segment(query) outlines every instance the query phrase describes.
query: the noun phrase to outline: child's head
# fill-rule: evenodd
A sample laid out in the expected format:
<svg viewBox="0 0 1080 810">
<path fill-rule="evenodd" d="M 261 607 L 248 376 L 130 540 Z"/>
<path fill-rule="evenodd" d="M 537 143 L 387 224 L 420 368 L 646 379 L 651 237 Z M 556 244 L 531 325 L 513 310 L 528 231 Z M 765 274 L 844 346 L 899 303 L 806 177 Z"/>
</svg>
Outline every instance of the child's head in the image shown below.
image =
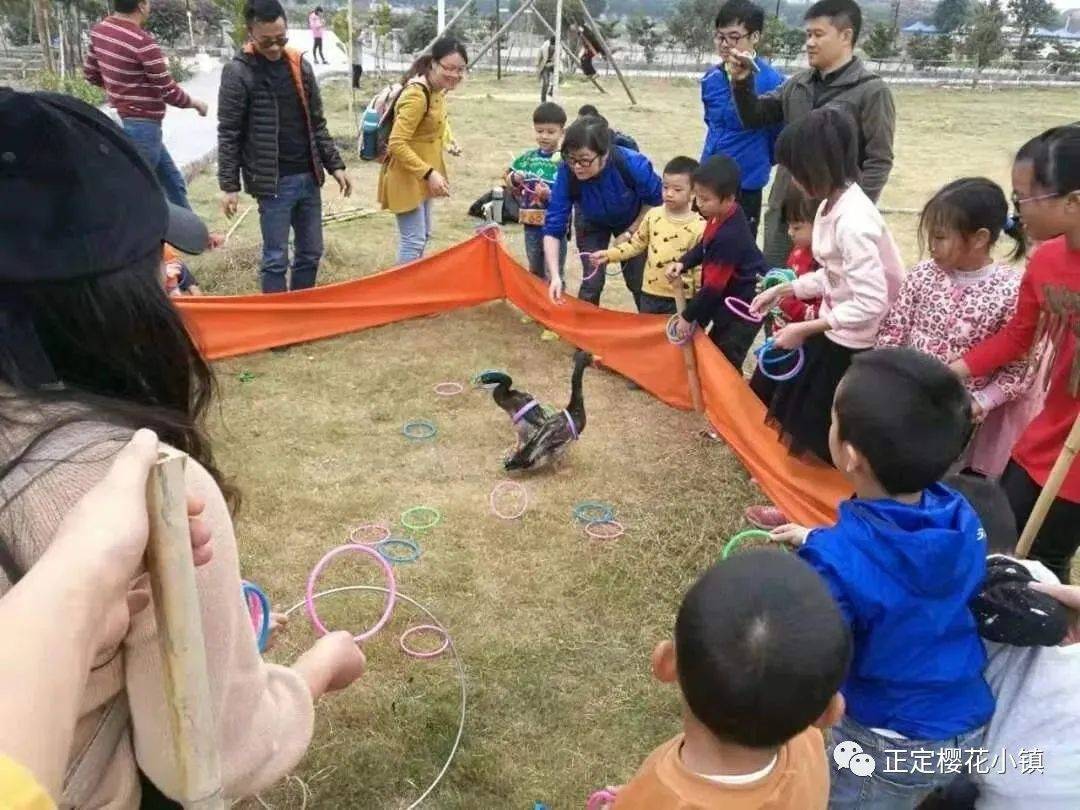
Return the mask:
<svg viewBox="0 0 1080 810">
<path fill-rule="evenodd" d="M 788 234 L 794 246 L 805 249 L 811 247 L 812 241 L 813 223 L 821 201 L 807 196 L 799 187 L 792 185 L 786 194 L 782 206 L 782 216 L 787 226 Z"/>
<path fill-rule="evenodd" d="M 853 0 L 820 0 L 807 9 L 804 19 L 808 60 L 811 67 L 826 72 L 834 70 L 847 62 L 851 57 L 861 29 L 862 18 L 860 6 Z"/>
<path fill-rule="evenodd" d="M 823 580 L 796 555 L 771 549 L 740 554 L 712 566 L 686 593 L 676 619 L 674 642 L 662 642 L 653 653 L 653 673 L 661 682 L 678 682 L 689 714 L 720 741 L 755 749 L 776 748 L 811 725 L 828 726 L 839 720 L 844 704 L 838 693 L 851 657 L 851 638 L 846 625 Z"/>
<path fill-rule="evenodd" d="M 858 158 L 859 146 L 857 129 L 854 121 L 848 113 L 835 107 L 828 106 L 814 110 L 782 131 L 776 142 L 775 153 L 777 162 L 790 172 L 794 180 L 808 196 L 824 198 L 857 182 L 859 178 Z"/>
<path fill-rule="evenodd" d="M 685 156 L 677 156 L 667 163 L 663 171 L 663 202 L 667 209 L 680 212 L 689 209 L 693 193 L 693 177 L 700 164 L 693 158 Z"/>
<path fill-rule="evenodd" d="M 714 25 L 714 38 L 720 59 L 726 60 L 732 49 L 740 51 L 752 51 L 756 49 L 760 41 L 764 26 L 765 14 L 762 8 L 749 0 L 728 0 L 719 8 Z"/>
<path fill-rule="evenodd" d="M 838 386 L 834 399 L 829 445 L 834 465 L 851 479 L 860 493 L 875 486 L 890 495 L 914 494 L 941 480 L 962 451 L 971 429 L 971 401 L 960 379 L 937 359 L 911 348 L 884 348 L 858 354 Z"/>
<path fill-rule="evenodd" d="M 596 106 L 589 104 L 585 104 L 580 107 L 578 111 L 578 118 L 592 117 L 599 118 L 606 121 L 606 119 L 601 115 Z"/>
<path fill-rule="evenodd" d="M 1018 152 L 1012 169 L 1013 203 L 1028 236 L 1035 241 L 1045 241 L 1066 233 L 1076 233 L 1080 228 L 1080 125 L 1069 125 L 1050 129 L 1029 141 Z"/>
<path fill-rule="evenodd" d="M 693 189 L 699 212 L 708 219 L 725 216 L 734 204 L 740 188 L 741 179 L 738 165 L 730 158 L 725 155 L 715 155 L 706 159 L 693 173 Z"/>
<path fill-rule="evenodd" d="M 939 266 L 947 270 L 976 270 L 988 264 L 991 251 L 1003 231 L 1017 241 L 1013 259 L 1019 258 L 1024 250 L 1022 232 L 1008 216 L 1008 203 L 1002 188 L 989 179 L 978 177 L 957 179 L 946 185 L 929 200 L 921 214 L 919 224 L 920 249 L 924 251 L 928 245 L 930 255 Z"/>
<path fill-rule="evenodd" d="M 589 180 L 599 175 L 604 167 L 606 158 L 611 149 L 611 132 L 605 120 L 595 116 L 589 116 L 576 119 L 565 131 L 562 151 L 564 160 L 579 181 Z"/>
<path fill-rule="evenodd" d="M 566 113 L 561 106 L 553 102 L 543 102 L 535 109 L 533 115 L 533 125 L 538 147 L 545 152 L 554 152 L 559 149 L 567 119 Z"/>
<path fill-rule="evenodd" d="M 1018 533 L 1015 515 L 1005 492 L 996 482 L 975 475 L 957 474 L 947 477 L 945 483 L 962 494 L 969 503 L 980 520 L 987 537 L 988 553 L 993 554 L 1013 555 L 1018 539 Z"/>
</svg>

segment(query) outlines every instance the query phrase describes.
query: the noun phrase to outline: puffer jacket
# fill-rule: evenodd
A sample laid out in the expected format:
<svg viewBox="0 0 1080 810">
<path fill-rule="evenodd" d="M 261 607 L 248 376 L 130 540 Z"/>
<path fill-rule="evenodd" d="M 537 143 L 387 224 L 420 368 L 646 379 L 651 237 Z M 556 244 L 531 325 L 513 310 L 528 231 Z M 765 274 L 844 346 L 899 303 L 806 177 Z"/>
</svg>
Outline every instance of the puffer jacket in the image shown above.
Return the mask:
<svg viewBox="0 0 1080 810">
<path fill-rule="evenodd" d="M 218 177 L 220 189 L 225 192 L 239 192 L 241 176 L 244 190 L 256 198 L 276 195 L 278 180 L 278 115 L 276 98 L 269 82 L 258 68 L 258 58 L 250 44 L 223 68 L 219 93 L 218 116 Z M 326 173 L 344 169 L 345 165 L 328 131 L 318 86 L 311 67 L 297 50 L 286 49 L 285 55 L 306 115 L 313 173 L 321 186 Z"/>
</svg>

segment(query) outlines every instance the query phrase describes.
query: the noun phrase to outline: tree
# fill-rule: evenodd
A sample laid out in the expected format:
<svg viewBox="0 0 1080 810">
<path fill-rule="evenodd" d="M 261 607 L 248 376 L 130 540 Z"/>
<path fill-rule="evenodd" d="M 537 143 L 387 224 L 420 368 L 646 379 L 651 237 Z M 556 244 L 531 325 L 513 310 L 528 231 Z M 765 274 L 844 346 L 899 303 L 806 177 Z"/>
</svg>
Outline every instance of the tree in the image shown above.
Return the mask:
<svg viewBox="0 0 1080 810">
<path fill-rule="evenodd" d="M 564 31 L 572 25 L 588 24 L 588 20 L 582 10 L 581 0 L 563 0 L 563 25 Z M 556 17 L 556 0 L 537 0 L 533 8 L 539 13 L 554 27 Z M 607 0 L 585 0 L 585 5 L 595 20 L 603 13 L 607 6 Z"/>
<path fill-rule="evenodd" d="M 952 51 L 952 45 L 951 38 L 946 35 L 932 35 L 930 36 L 913 36 L 907 45 L 907 54 L 917 70 L 922 70 L 928 67 L 936 67 L 948 61 Z"/>
<path fill-rule="evenodd" d="M 1051 24 L 1055 21 L 1058 15 L 1050 0 L 1009 0 L 1008 7 L 1011 16 L 1020 33 L 1019 42 L 1019 48 L 1023 48 L 1031 32 L 1039 26 Z"/>
<path fill-rule="evenodd" d="M 863 49 L 869 59 L 878 61 L 890 58 L 899 54 L 896 45 L 896 30 L 889 24 L 880 22 L 875 24 L 863 45 Z"/>
<path fill-rule="evenodd" d="M 713 47 L 713 21 L 716 11 L 716 3 L 712 0 L 679 0 L 673 9 L 667 25 L 668 33 L 672 42 L 694 56 L 695 62 L 700 62 L 704 54 Z"/>
<path fill-rule="evenodd" d="M 174 43 L 187 33 L 187 9 L 183 0 L 154 0 L 151 4 L 150 14 L 145 26 L 159 41 L 169 45 Z"/>
<path fill-rule="evenodd" d="M 1058 40 L 1054 45 L 1053 51 L 1050 55 L 1051 63 L 1049 70 L 1053 73 L 1063 75 L 1075 73 L 1080 65 L 1080 50 Z"/>
<path fill-rule="evenodd" d="M 962 27 L 968 19 L 971 12 L 969 0 L 942 0 L 936 7 L 932 20 L 935 27 L 942 33 L 950 33 Z"/>
<path fill-rule="evenodd" d="M 646 62 L 651 65 L 655 61 L 656 49 L 663 41 L 663 35 L 657 30 L 655 21 L 649 17 L 637 16 L 629 20 L 626 24 L 627 33 L 632 43 L 639 45 L 643 50 Z"/>
<path fill-rule="evenodd" d="M 1005 16 L 997 0 L 991 0 L 987 3 L 976 3 L 972 19 L 962 46 L 963 53 L 975 63 L 976 71 L 975 84 L 978 80 L 978 74 L 986 67 L 1001 57 L 1005 51 L 1005 41 L 1002 29 L 1005 23 Z"/>
<path fill-rule="evenodd" d="M 607 43 L 611 43 L 620 37 L 619 31 L 620 19 L 613 19 L 607 20 L 597 20 L 599 31 L 600 34 Z"/>
<path fill-rule="evenodd" d="M 766 22 L 762 40 L 758 49 L 759 53 L 770 59 L 778 57 L 787 58 L 795 57 L 803 50 L 805 43 L 805 35 L 803 29 L 790 27 L 781 18 L 771 17 Z"/>
</svg>

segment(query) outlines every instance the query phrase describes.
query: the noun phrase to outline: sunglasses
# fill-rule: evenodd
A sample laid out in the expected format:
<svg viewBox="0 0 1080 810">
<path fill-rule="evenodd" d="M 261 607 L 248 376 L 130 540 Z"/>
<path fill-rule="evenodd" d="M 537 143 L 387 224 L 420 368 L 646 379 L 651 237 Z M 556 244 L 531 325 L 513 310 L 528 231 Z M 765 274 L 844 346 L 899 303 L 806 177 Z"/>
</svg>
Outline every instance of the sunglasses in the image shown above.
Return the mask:
<svg viewBox="0 0 1080 810">
<path fill-rule="evenodd" d="M 282 47 L 286 46 L 289 40 L 287 36 L 281 36 L 276 38 L 263 38 L 256 40 L 256 44 L 261 48 L 266 49 L 277 46 Z"/>
</svg>

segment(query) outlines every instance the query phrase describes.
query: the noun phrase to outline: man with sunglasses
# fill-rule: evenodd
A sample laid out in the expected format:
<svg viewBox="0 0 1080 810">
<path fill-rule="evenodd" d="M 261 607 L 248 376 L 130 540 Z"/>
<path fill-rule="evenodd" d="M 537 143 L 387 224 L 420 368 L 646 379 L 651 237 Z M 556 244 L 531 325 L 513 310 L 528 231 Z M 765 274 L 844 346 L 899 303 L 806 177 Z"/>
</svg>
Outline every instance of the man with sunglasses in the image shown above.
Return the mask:
<svg viewBox="0 0 1080 810">
<path fill-rule="evenodd" d="M 300 52 L 286 47 L 288 41 L 285 11 L 278 0 L 249 0 L 244 12 L 250 42 L 223 70 L 218 104 L 218 178 L 224 212 L 229 218 L 236 213 L 242 178 L 244 190 L 257 199 L 263 243 L 260 272 L 262 292 L 271 293 L 313 288 L 323 250 L 321 188 L 327 171 L 333 175 L 345 197 L 352 193 L 343 161 L 329 133 L 313 69 Z M 290 280 L 288 247 L 290 230 L 294 233 L 295 243 Z"/>
<path fill-rule="evenodd" d="M 753 59 L 755 93 L 760 96 L 772 91 L 784 83 L 784 77 L 756 52 L 764 28 L 765 13 L 761 7 L 747 0 L 729 0 L 720 7 L 715 22 L 715 41 L 721 62 L 707 71 L 701 82 L 701 94 L 707 133 L 701 161 L 718 154 L 731 158 L 739 167 L 741 178 L 739 202 L 756 237 L 762 202 L 762 190 L 768 183 L 773 163 L 773 146 L 781 128 L 777 125 L 761 129 L 746 128 L 740 119 L 726 65 L 732 49 L 748 53 Z"/>
</svg>

